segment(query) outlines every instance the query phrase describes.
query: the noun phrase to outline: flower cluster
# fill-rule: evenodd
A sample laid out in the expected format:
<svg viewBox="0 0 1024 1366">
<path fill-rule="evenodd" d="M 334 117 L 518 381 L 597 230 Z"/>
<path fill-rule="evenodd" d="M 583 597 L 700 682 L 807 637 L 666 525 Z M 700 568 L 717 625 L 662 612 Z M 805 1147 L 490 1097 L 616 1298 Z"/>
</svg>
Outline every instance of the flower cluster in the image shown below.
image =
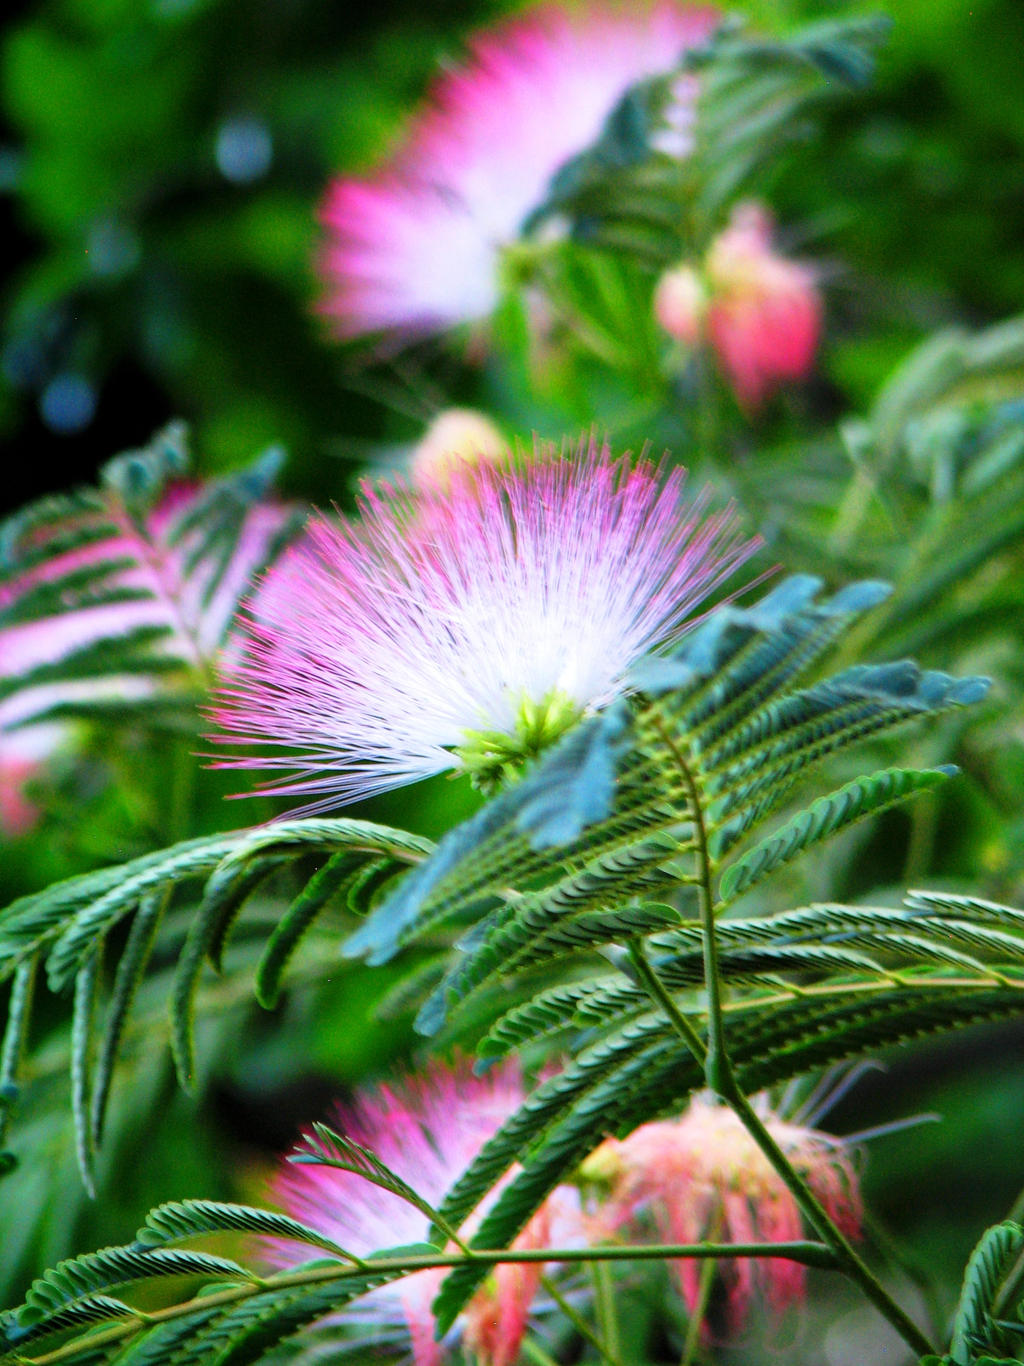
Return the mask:
<svg viewBox="0 0 1024 1366">
<path fill-rule="evenodd" d="M 733 1112 L 699 1095 L 679 1119 L 644 1124 L 623 1141 L 605 1140 L 579 1172 L 583 1184 L 604 1197 L 598 1209 L 586 1209 L 574 1188 L 557 1187 L 511 1246 L 515 1248 L 576 1248 L 603 1242 L 649 1214 L 663 1240 L 683 1244 L 707 1240 L 738 1243 L 791 1241 L 802 1236 L 801 1218 L 794 1199 Z M 370 1149 L 435 1208 L 483 1146 L 526 1099 L 517 1065 L 507 1062 L 478 1078 L 464 1061 L 450 1067 L 434 1062 L 421 1075 L 363 1095 L 350 1107 L 339 1107 L 334 1120 L 348 1137 Z M 341 1323 L 403 1324 L 411 1340 L 415 1366 L 440 1366 L 457 1337 L 482 1366 L 511 1366 L 517 1357 L 539 1286 L 541 1265 L 501 1265 L 470 1301 L 446 1343 L 436 1342 L 431 1304 L 445 1272 L 422 1270 L 385 1286 L 345 1311 Z M 273 1182 L 272 1198 L 284 1211 L 359 1256 L 423 1239 L 425 1217 L 407 1202 L 356 1174 L 326 1166 L 285 1164 Z M 858 1184 L 849 1149 L 837 1138 L 783 1119 L 759 1101 L 765 1126 L 844 1233 L 857 1235 L 861 1217 Z M 777 1310 L 803 1294 L 805 1271 L 801 1265 L 780 1258 L 720 1263 L 729 1287 L 732 1327 L 739 1326 L 757 1288 Z M 702 1314 L 699 1261 L 682 1259 L 675 1264 L 688 1311 Z M 308 1254 L 296 1243 L 271 1238 L 265 1248 L 274 1265 L 285 1270 L 297 1265 Z M 474 1214 L 468 1234 L 501 1190 L 500 1184 Z"/>
<path fill-rule="evenodd" d="M 686 263 L 672 268 L 661 277 L 655 292 L 654 307 L 657 320 L 669 334 L 690 347 L 708 340 L 740 403 L 749 410 L 758 407 L 781 381 L 801 379 L 810 372 L 821 329 L 821 303 L 813 268 L 780 256 L 771 247 L 771 220 L 759 205 L 741 204 L 735 209 L 729 224 L 712 242 L 700 271 Z"/>
<path fill-rule="evenodd" d="M 760 544 L 739 534 L 732 508 L 709 514 L 707 493 L 681 502 L 684 472 L 620 458 L 593 443 L 571 457 L 542 449 L 529 461 L 453 465 L 442 483 L 363 489 L 360 520 L 314 516 L 303 540 L 267 575 L 243 658 L 230 665 L 215 716 L 223 734 L 270 752 L 224 760 L 224 765 L 287 770 L 264 790 L 321 797 L 324 808 L 461 766 L 485 779 L 533 756 L 586 713 L 602 708 L 623 691 L 628 670 L 644 653 L 674 641 L 693 621 L 699 606 Z"/>
<path fill-rule="evenodd" d="M 352 1107 L 339 1107 L 333 1121 L 347 1137 L 372 1150 L 386 1165 L 435 1208 L 485 1144 L 526 1099 L 518 1065 L 509 1062 L 477 1077 L 465 1061 L 448 1066 L 436 1062 L 422 1074 L 362 1095 Z M 427 1231 L 425 1216 L 401 1198 L 353 1173 L 326 1166 L 285 1164 L 273 1183 L 272 1198 L 286 1213 L 323 1233 L 357 1256 L 423 1241 Z M 542 1264 L 499 1266 L 470 1301 L 455 1330 L 480 1366 L 513 1366 L 540 1281 Z M 352 1316 L 377 1323 L 403 1322 L 409 1332 L 415 1366 L 441 1366 L 450 1345 L 437 1342 L 431 1305 L 445 1272 L 429 1268 L 387 1285 L 347 1311 Z M 560 1187 L 547 1199 L 512 1246 L 519 1249 L 579 1245 L 583 1240 L 585 1222 L 576 1192 Z M 296 1266 L 309 1254 L 299 1245 L 283 1240 L 267 1240 L 268 1256 L 279 1269 Z M 476 1223 L 497 1195 L 496 1189 L 474 1215 Z"/>
<path fill-rule="evenodd" d="M 440 74 L 400 150 L 371 177 L 336 179 L 326 194 L 321 213 L 327 237 L 319 261 L 325 287 L 322 309 L 341 338 L 379 332 L 404 341 L 488 317 L 498 300 L 500 253 L 518 239 L 530 214 L 542 204 L 554 172 L 596 140 L 608 115 L 631 85 L 674 68 L 686 49 L 704 43 L 718 21 L 717 10 L 668 0 L 616 6 L 606 1 L 573 11 L 545 4 L 482 33 L 470 42 L 467 62 Z M 679 91 L 692 102 L 692 86 Z"/>
</svg>

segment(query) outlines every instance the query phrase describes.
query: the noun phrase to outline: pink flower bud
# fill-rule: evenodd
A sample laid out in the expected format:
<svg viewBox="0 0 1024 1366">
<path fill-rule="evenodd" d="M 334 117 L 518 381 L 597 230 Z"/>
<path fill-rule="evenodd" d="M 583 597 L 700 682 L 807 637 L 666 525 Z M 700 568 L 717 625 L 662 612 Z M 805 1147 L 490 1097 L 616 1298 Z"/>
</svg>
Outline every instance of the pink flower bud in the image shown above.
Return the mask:
<svg viewBox="0 0 1024 1366">
<path fill-rule="evenodd" d="M 689 266 L 681 265 L 666 271 L 660 278 L 655 289 L 653 304 L 656 321 L 669 335 L 688 346 L 693 346 L 699 341 L 703 328 L 706 300 L 704 287 L 696 270 Z"/>
<path fill-rule="evenodd" d="M 448 486 L 452 473 L 458 465 L 494 461 L 507 454 L 508 444 L 494 423 L 482 413 L 466 408 L 451 408 L 443 411 L 434 418 L 413 451 L 411 463 L 412 482 L 418 487 L 432 486 L 444 488 Z"/>
<path fill-rule="evenodd" d="M 777 256 L 771 246 L 771 219 L 759 205 L 738 205 L 727 228 L 713 241 L 704 265 L 708 290 L 707 327 L 712 346 L 743 407 L 755 409 L 781 381 L 804 378 L 811 369 L 820 333 L 822 305 L 812 267 Z"/>
</svg>

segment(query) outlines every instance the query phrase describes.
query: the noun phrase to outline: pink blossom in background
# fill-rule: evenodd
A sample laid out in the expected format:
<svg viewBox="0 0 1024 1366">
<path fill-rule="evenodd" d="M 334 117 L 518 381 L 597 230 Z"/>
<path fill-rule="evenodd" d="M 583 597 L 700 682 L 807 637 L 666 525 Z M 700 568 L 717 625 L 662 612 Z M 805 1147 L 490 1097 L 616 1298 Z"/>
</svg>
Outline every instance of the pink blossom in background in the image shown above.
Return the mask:
<svg viewBox="0 0 1024 1366">
<path fill-rule="evenodd" d="M 657 283 L 653 301 L 655 317 L 661 327 L 671 336 L 689 346 L 695 346 L 699 341 L 703 331 L 706 307 L 705 291 L 699 273 L 690 266 L 680 265 L 665 272 Z"/>
<path fill-rule="evenodd" d="M 234 554 L 208 603 L 202 600 L 215 570 L 213 564 L 201 564 L 186 575 L 186 559 L 196 540 L 192 533 L 172 545 L 171 531 L 206 491 L 196 484 L 173 485 L 150 515 L 143 535 L 113 503 L 102 520 L 120 525 L 118 531 L 65 552 L 56 545 L 53 555 L 0 586 L 0 607 L 8 608 L 40 584 L 55 583 L 78 570 L 120 561 L 103 579 L 105 589 L 137 592 L 137 599 L 93 605 L 70 588 L 64 604 L 40 619 L 0 627 L 0 681 L 15 680 L 47 665 L 56 665 L 76 651 L 116 641 L 143 627 L 163 627 L 168 634 L 151 646 L 155 652 L 181 661 L 183 668 L 208 672 L 252 576 L 262 565 L 290 510 L 272 501 L 254 506 L 248 513 Z M 24 794 L 24 784 L 42 772 L 50 756 L 74 743 L 74 726 L 41 720 L 52 707 L 70 703 L 131 701 L 154 695 L 159 688 L 175 686 L 174 675 L 101 674 L 59 682 L 29 683 L 0 699 L 0 827 L 13 835 L 32 826 L 37 813 Z M 62 525 L 48 534 L 58 537 L 69 529 Z"/>
<path fill-rule="evenodd" d="M 321 308 L 340 338 L 383 332 L 402 342 L 488 317 L 499 298 L 499 253 L 519 238 L 526 218 L 543 202 L 554 172 L 596 140 L 608 115 L 631 85 L 674 68 L 687 48 L 703 44 L 719 20 L 712 7 L 660 0 L 656 3 L 597 3 L 572 9 L 546 3 L 471 38 L 465 63 L 440 73 L 397 154 L 370 176 L 338 178 L 328 189 L 320 213 L 326 233 L 318 263 L 325 287 Z M 678 84 L 677 99 L 687 105 L 670 118 L 674 153 L 685 153 L 695 89 L 692 81 Z"/>
<path fill-rule="evenodd" d="M 0 730 L 0 833 L 12 837 L 20 836 L 33 828 L 41 814 L 26 790 L 48 762 L 67 742 L 69 728 L 58 723 L 38 724 L 8 734 Z"/>
<path fill-rule="evenodd" d="M 260 756 L 224 759 L 225 766 L 286 770 L 262 790 L 307 795 L 324 794 L 323 809 L 460 766 L 458 751 L 475 732 L 516 737 L 524 706 L 542 717 L 559 709 L 571 720 L 605 706 L 624 690 L 628 669 L 649 650 L 675 641 L 692 624 L 703 601 L 754 553 L 761 542 L 741 537 L 732 508 L 710 514 L 708 491 L 683 500 L 684 471 L 614 456 L 593 442 L 570 457 L 541 447 L 531 461 L 453 466 L 442 487 L 363 486 L 359 520 L 315 516 L 302 542 L 280 560 L 261 586 L 259 621 L 252 620 L 244 658 L 228 664 L 215 718 L 225 739 L 263 747 Z"/>
<path fill-rule="evenodd" d="M 737 206 L 727 227 L 713 240 L 700 271 L 684 263 L 665 272 L 654 290 L 654 313 L 660 325 L 672 336 L 690 347 L 707 337 L 741 405 L 754 410 L 784 381 L 804 379 L 812 369 L 822 327 L 822 306 L 815 270 L 809 265 L 782 257 L 772 249 L 772 219 L 761 206 L 747 203 Z"/>
<path fill-rule="evenodd" d="M 703 1241 L 746 1242 L 784 1242 L 804 1237 L 801 1215 L 794 1199 L 733 1111 L 705 1095 L 696 1095 L 681 1118 L 645 1124 L 622 1141 L 610 1139 L 589 1158 L 583 1169 L 611 1184 L 606 1216 L 622 1225 L 647 1211 L 664 1241 L 685 1244 Z M 762 1098 L 757 1101 L 761 1120 L 797 1172 L 802 1175 L 833 1221 L 849 1237 L 859 1236 L 862 1214 L 857 1175 L 848 1146 L 840 1139 L 779 1117 Z M 776 1311 L 803 1295 L 807 1270 L 800 1264 L 783 1259 L 738 1259 L 717 1264 L 727 1283 L 733 1327 L 741 1325 L 757 1287 Z M 701 1262 L 683 1258 L 674 1264 L 688 1309 L 692 1314 L 700 1303 Z"/>
<path fill-rule="evenodd" d="M 509 1061 L 476 1077 L 468 1060 L 449 1066 L 434 1060 L 423 1073 L 361 1095 L 351 1107 L 341 1106 L 329 1122 L 342 1134 L 368 1148 L 435 1208 L 482 1148 L 526 1098 L 518 1064 Z M 286 1213 L 322 1233 L 356 1256 L 423 1241 L 428 1230 L 425 1216 L 397 1196 L 352 1173 L 324 1166 L 283 1164 L 272 1185 L 272 1198 Z M 539 1264 L 499 1267 L 468 1304 L 456 1328 L 481 1366 L 511 1366 L 516 1361 L 543 1267 Z M 437 1342 L 431 1304 L 446 1273 L 440 1269 L 421 1271 L 387 1285 L 345 1309 L 343 1318 L 369 1331 L 376 1324 L 404 1323 L 409 1333 L 415 1366 L 437 1366 L 451 1358 L 447 1345 Z M 561 1187 L 550 1195 L 512 1247 L 580 1246 L 584 1224 L 576 1192 Z M 272 1238 L 264 1243 L 273 1266 L 286 1270 L 310 1258 L 308 1247 Z M 497 1195 L 494 1190 L 478 1210 L 466 1231 L 468 1235 Z"/>
<path fill-rule="evenodd" d="M 713 242 L 705 262 L 709 293 L 707 328 L 716 354 L 742 405 L 755 409 L 782 381 L 802 379 L 811 371 L 820 334 L 822 308 L 813 268 L 777 255 L 771 247 L 771 219 L 758 205 L 738 205 L 727 228 Z"/>
</svg>

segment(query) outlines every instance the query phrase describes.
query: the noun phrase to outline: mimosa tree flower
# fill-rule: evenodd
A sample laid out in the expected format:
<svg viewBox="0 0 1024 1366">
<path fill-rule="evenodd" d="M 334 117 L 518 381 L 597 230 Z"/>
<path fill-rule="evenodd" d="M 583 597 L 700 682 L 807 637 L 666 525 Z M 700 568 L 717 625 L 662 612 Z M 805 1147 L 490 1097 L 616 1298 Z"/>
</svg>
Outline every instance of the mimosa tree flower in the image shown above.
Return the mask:
<svg viewBox="0 0 1024 1366">
<path fill-rule="evenodd" d="M 672 336 L 690 347 L 707 338 L 741 405 L 754 410 L 782 381 L 801 379 L 810 373 L 821 330 L 821 300 L 813 267 L 780 256 L 773 250 L 771 218 L 761 206 L 747 203 L 737 206 L 727 227 L 713 240 L 700 271 L 685 263 L 672 268 L 660 278 L 654 294 L 654 312 L 659 323 Z"/>
<path fill-rule="evenodd" d="M 719 20 L 716 9 L 667 1 L 617 5 L 606 1 L 573 10 L 549 3 L 498 24 L 469 41 L 467 62 L 440 74 L 398 153 L 371 177 L 338 179 L 329 187 L 320 214 L 327 233 L 319 264 L 326 288 L 321 308 L 341 338 L 380 332 L 403 341 L 488 317 L 498 300 L 500 252 L 520 237 L 526 219 L 544 200 L 554 172 L 597 140 L 608 115 L 633 84 L 674 69 L 686 50 L 705 41 Z M 693 82 L 678 86 L 677 99 L 694 102 Z M 671 120 L 677 136 L 687 121 L 676 112 Z"/>
<path fill-rule="evenodd" d="M 532 461 L 457 465 L 442 486 L 363 488 L 360 520 L 315 515 L 302 541 L 265 578 L 244 656 L 228 668 L 216 717 L 225 737 L 262 747 L 270 753 L 221 761 L 226 765 L 287 770 L 261 790 L 322 797 L 322 809 L 451 769 L 466 768 L 486 786 L 550 744 L 583 715 L 599 710 L 623 692 L 628 669 L 643 655 L 680 637 L 707 596 L 756 550 L 760 540 L 742 538 L 732 508 L 709 515 L 707 490 L 687 503 L 680 498 L 686 472 L 619 458 L 593 443 L 573 456 L 540 447 Z"/>
<path fill-rule="evenodd" d="M 515 1062 L 507 1062 L 478 1077 L 467 1060 L 448 1066 L 433 1061 L 423 1073 L 360 1095 L 352 1106 L 339 1107 L 331 1123 L 347 1137 L 371 1150 L 395 1173 L 435 1208 L 485 1144 L 526 1099 L 521 1074 Z M 426 1216 L 405 1201 L 356 1174 L 325 1166 L 284 1164 L 273 1182 L 272 1199 L 286 1212 L 358 1256 L 423 1241 L 428 1230 Z M 499 1266 L 470 1301 L 455 1328 L 481 1366 L 512 1366 L 518 1354 L 543 1267 L 539 1264 Z M 384 1286 L 345 1310 L 344 1318 L 362 1325 L 404 1323 L 409 1332 L 415 1366 L 434 1366 L 451 1359 L 447 1343 L 437 1342 L 431 1305 L 446 1272 L 429 1268 Z M 512 1246 L 518 1249 L 581 1245 L 585 1223 L 576 1192 L 560 1187 L 544 1203 Z M 273 1238 L 265 1243 L 273 1265 L 286 1270 L 308 1258 L 308 1248 Z M 476 1213 L 467 1234 L 497 1196 L 494 1190 Z"/>
<path fill-rule="evenodd" d="M 803 1237 L 802 1219 L 796 1201 L 733 1111 L 705 1094 L 698 1094 L 679 1119 L 647 1123 L 623 1140 L 607 1139 L 584 1164 L 583 1175 L 609 1190 L 605 1216 L 620 1225 L 647 1211 L 664 1241 L 682 1244 L 710 1241 L 737 1243 L 793 1241 Z M 858 1237 L 862 1216 L 858 1180 L 849 1147 L 841 1139 L 780 1117 L 761 1096 L 756 1101 L 762 1123 L 840 1229 L 849 1236 Z M 741 1324 L 757 1287 L 774 1309 L 779 1310 L 803 1295 L 807 1269 L 784 1259 L 739 1258 L 717 1264 L 727 1286 L 733 1327 Z M 689 1313 L 700 1311 L 701 1263 L 691 1258 L 673 1263 Z"/>
</svg>

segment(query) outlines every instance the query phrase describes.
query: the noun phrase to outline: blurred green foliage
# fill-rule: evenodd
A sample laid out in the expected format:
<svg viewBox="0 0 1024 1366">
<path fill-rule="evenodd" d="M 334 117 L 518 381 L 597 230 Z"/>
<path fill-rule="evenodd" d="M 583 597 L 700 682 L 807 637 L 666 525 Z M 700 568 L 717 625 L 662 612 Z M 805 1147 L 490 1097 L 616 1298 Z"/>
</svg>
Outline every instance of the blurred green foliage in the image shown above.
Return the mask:
<svg viewBox="0 0 1024 1366">
<path fill-rule="evenodd" d="M 389 145 L 440 55 L 457 53 L 459 36 L 506 7 L 462 2 L 431 12 L 407 3 L 358 12 L 319 0 L 148 0 L 143 4 L 45 0 L 9 23 L 0 58 L 4 116 L 9 128 L 3 163 L 12 219 L 21 231 L 21 253 L 6 292 L 0 425 L 16 451 L 47 452 L 51 484 L 88 471 L 111 451 L 141 439 L 171 412 L 192 420 L 208 468 L 238 464 L 271 439 L 291 448 L 290 487 L 311 497 L 345 485 L 353 464 L 380 442 L 408 439 L 431 409 L 453 397 L 500 399 L 484 375 L 431 356 L 396 391 L 326 340 L 313 311 L 314 208 L 331 173 L 367 165 Z M 1024 119 L 1014 70 L 1024 37 L 1024 14 L 1013 0 L 900 0 L 874 84 L 856 99 L 834 104 L 782 160 L 773 177 L 771 200 L 792 245 L 829 263 L 829 341 L 816 406 L 824 415 L 864 404 L 907 344 L 953 317 L 983 324 L 1015 310 L 1024 292 Z M 801 18 L 855 11 L 855 6 L 807 0 L 763 0 L 740 7 L 768 30 L 782 31 Z M 95 418 L 81 396 L 63 412 L 53 380 L 80 375 L 97 399 Z M 575 412 L 528 413 L 513 406 L 509 416 L 523 425 L 540 418 L 549 437 L 579 419 Z"/>
</svg>

